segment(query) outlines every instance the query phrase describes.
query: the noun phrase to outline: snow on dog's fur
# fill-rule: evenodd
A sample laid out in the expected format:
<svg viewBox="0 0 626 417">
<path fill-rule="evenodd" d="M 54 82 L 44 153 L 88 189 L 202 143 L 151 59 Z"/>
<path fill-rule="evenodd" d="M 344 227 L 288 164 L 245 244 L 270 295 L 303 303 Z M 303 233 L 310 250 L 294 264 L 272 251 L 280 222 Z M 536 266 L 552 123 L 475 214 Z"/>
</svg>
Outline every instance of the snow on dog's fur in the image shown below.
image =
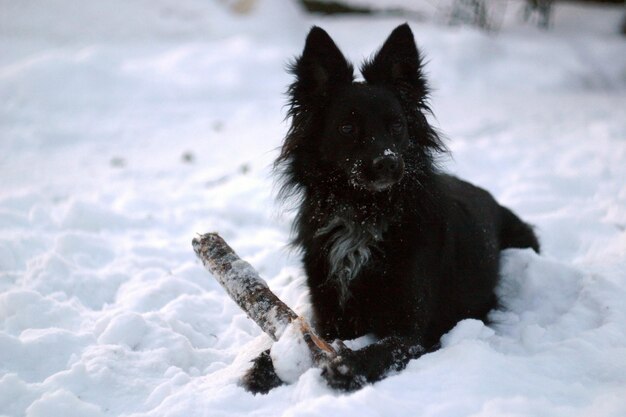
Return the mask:
<svg viewBox="0 0 626 417">
<path fill-rule="evenodd" d="M 291 126 L 276 164 L 283 179 L 282 197 L 300 199 L 294 226 L 294 244 L 302 251 L 317 332 L 327 339 L 352 339 L 372 332 L 379 341 L 357 351 L 343 349 L 337 359 L 323 369 L 323 375 L 332 387 L 351 390 L 381 379 L 391 370 L 402 370 L 408 361 L 437 346 L 440 337 L 463 318 L 485 319 L 486 315 L 497 303 L 494 288 L 498 280 L 500 250 L 509 247 L 529 247 L 539 251 L 539 244 L 531 228 L 508 209 L 498 204 L 488 192 L 452 176 L 439 172 L 434 163 L 437 154 L 446 150 L 425 116 L 429 113 L 427 84 L 422 71 L 422 61 L 409 26 L 405 24 L 395 29 L 375 56 L 360 67 L 365 82 L 355 82 L 352 67 L 326 32 L 316 26 L 310 30 L 303 53 L 290 68 L 296 79 L 289 89 Z M 263 352 L 242 380 L 250 391 L 265 392 L 282 382 L 275 374 L 268 352 Z"/>
</svg>

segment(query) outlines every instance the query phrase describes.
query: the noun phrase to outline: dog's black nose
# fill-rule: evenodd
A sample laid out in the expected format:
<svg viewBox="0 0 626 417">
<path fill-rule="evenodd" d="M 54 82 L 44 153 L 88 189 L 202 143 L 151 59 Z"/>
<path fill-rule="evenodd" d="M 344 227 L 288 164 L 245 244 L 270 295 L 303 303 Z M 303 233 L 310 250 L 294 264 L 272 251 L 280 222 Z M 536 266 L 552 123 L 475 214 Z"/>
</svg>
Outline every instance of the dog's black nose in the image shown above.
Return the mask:
<svg viewBox="0 0 626 417">
<path fill-rule="evenodd" d="M 404 164 L 403 160 L 400 156 L 393 154 L 388 154 L 383 156 L 378 157 L 373 160 L 364 173 L 367 177 L 367 181 L 366 188 L 373 191 L 379 191 L 387 189 L 398 182 L 403 177 L 404 169 Z"/>
<path fill-rule="evenodd" d="M 386 178 L 390 178 L 395 176 L 399 168 L 400 164 L 399 158 L 395 156 L 382 156 L 374 159 L 373 163 L 373 167 L 376 177 L 380 179 Z"/>
</svg>

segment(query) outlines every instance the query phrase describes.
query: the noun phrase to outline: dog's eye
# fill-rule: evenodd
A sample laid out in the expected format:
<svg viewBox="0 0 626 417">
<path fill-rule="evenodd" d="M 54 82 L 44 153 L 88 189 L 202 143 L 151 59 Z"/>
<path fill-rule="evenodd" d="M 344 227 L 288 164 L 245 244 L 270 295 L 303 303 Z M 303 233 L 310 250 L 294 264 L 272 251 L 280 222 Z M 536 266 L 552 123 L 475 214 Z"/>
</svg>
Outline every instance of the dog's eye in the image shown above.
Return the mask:
<svg viewBox="0 0 626 417">
<path fill-rule="evenodd" d="M 339 126 L 339 132 L 345 135 L 349 135 L 353 133 L 354 133 L 355 129 L 354 125 L 353 125 L 349 123 L 344 123 Z"/>
<path fill-rule="evenodd" d="M 403 132 L 404 126 L 402 122 L 400 121 L 395 121 L 390 125 L 390 129 L 393 134 L 399 134 Z"/>
</svg>

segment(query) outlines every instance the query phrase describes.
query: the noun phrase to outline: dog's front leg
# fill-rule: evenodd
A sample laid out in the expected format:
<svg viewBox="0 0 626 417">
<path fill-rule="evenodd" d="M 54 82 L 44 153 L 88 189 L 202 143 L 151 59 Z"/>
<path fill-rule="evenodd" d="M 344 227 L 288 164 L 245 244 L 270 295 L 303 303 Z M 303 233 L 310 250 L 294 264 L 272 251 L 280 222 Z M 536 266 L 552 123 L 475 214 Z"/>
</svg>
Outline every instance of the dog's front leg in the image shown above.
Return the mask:
<svg viewBox="0 0 626 417">
<path fill-rule="evenodd" d="M 322 374 L 330 386 L 336 389 L 351 391 L 359 389 L 366 384 L 380 380 L 390 372 L 403 370 L 409 361 L 422 355 L 426 351 L 415 337 L 407 337 L 389 336 L 375 343 L 357 351 L 353 351 L 344 347 L 340 348 L 338 356 L 322 367 Z"/>
<path fill-rule="evenodd" d="M 240 380 L 240 384 L 248 391 L 254 394 L 267 394 L 270 390 L 283 384 L 283 382 L 276 373 L 270 354 L 270 349 L 268 349 L 261 353 L 257 358 L 252 361 L 253 365 L 244 375 Z"/>
</svg>

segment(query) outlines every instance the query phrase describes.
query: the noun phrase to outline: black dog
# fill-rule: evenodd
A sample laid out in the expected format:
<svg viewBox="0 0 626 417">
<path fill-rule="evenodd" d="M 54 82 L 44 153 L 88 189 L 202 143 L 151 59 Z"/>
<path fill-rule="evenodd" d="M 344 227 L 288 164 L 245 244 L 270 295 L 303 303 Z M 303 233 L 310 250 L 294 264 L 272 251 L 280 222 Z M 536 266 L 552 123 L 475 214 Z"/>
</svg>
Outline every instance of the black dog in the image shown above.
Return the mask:
<svg viewBox="0 0 626 417">
<path fill-rule="evenodd" d="M 403 369 L 409 360 L 437 347 L 440 337 L 460 320 L 467 318 L 485 319 L 488 312 L 496 306 L 494 288 L 498 280 L 500 250 L 511 247 L 540 249 L 533 229 L 508 209 L 498 204 L 487 191 L 436 170 L 434 157 L 445 149 L 438 135 L 426 120 L 428 88 L 422 72 L 422 61 L 409 26 L 404 24 L 394 30 L 376 55 L 361 67 L 364 82 L 355 82 L 352 67 L 326 32 L 316 26 L 310 30 L 302 56 L 296 60 L 291 69 L 296 79 L 289 89 L 291 126 L 276 164 L 283 174 L 283 195 L 301 198 L 294 226 L 296 245 L 302 250 L 317 332 L 327 340 L 350 339 L 372 332 L 380 341 L 358 351 L 342 350 L 340 357 L 322 371 L 331 387 L 350 390 L 381 379 L 390 371 Z M 268 353 L 264 352 L 243 379 L 244 386 L 254 392 L 264 392 L 281 383 L 274 371 Z"/>
</svg>

